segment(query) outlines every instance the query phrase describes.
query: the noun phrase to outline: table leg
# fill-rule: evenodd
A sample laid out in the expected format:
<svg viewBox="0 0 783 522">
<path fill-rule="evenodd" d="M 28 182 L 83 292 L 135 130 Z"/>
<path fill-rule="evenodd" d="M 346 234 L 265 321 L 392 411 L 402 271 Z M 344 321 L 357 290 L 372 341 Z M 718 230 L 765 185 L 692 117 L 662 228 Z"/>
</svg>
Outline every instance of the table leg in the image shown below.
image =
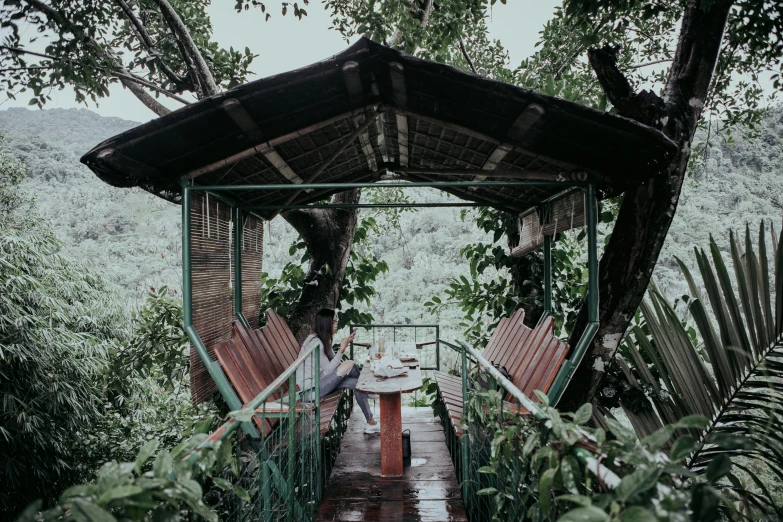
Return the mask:
<svg viewBox="0 0 783 522">
<path fill-rule="evenodd" d="M 381 468 L 382 476 L 403 476 L 402 441 L 401 394 L 380 394 L 381 449 Z"/>
</svg>

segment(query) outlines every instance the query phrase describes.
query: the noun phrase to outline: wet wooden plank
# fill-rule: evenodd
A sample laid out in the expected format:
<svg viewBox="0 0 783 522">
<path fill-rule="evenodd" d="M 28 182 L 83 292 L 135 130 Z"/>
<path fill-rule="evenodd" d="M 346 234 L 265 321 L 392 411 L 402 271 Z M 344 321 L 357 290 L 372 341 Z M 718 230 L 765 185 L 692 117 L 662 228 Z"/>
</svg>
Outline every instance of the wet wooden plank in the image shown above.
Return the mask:
<svg viewBox="0 0 783 522">
<path fill-rule="evenodd" d="M 343 522 L 352 521 L 423 522 L 462 522 L 467 520 L 461 500 L 456 499 L 389 501 L 374 499 L 366 500 L 353 500 L 342 502 L 331 501 L 322 503 L 318 520 Z"/>
<path fill-rule="evenodd" d="M 317 519 L 324 521 L 375 520 L 408 522 L 419 521 L 467 521 L 458 484 L 446 445 L 439 419 L 434 416 L 431 408 L 402 407 L 402 429 L 411 429 L 412 462 L 410 466 L 404 466 L 402 475 L 397 477 L 381 477 L 380 437 L 376 434 L 369 435 L 363 434 L 364 420 L 359 410 L 355 408 L 342 442 L 342 448 L 329 481 L 324 490 L 324 496 Z"/>
</svg>

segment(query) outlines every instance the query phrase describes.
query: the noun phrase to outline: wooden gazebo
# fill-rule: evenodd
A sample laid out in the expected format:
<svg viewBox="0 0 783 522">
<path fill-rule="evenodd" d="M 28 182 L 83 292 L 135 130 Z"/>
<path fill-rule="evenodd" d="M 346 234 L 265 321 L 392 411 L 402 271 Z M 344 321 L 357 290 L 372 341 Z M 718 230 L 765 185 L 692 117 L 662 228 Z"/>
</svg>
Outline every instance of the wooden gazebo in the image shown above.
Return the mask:
<svg viewBox="0 0 783 522">
<path fill-rule="evenodd" d="M 363 38 L 342 53 L 299 70 L 261 79 L 197 102 L 107 140 L 81 158 L 104 181 L 118 187 L 140 187 L 160 197 L 183 205 L 183 292 L 186 329 L 193 345 L 191 382 L 195 401 L 200 401 L 218 389 L 233 410 L 243 405 L 214 355 L 214 346 L 231 339 L 235 319 L 251 329 L 257 327 L 264 222 L 288 207 L 325 206 L 328 196 L 351 188 L 381 186 L 437 187 L 463 200 L 504 210 L 520 218 L 520 253 L 543 242 L 547 255 L 552 235 L 574 226 L 588 225 L 590 324 L 581 343 L 573 347 L 553 389 L 560 394 L 597 328 L 597 267 L 595 225 L 596 201 L 648 180 L 672 156 L 676 145 L 658 131 L 622 117 L 406 55 Z M 568 220 L 558 216 L 569 207 L 572 211 Z"/>
</svg>

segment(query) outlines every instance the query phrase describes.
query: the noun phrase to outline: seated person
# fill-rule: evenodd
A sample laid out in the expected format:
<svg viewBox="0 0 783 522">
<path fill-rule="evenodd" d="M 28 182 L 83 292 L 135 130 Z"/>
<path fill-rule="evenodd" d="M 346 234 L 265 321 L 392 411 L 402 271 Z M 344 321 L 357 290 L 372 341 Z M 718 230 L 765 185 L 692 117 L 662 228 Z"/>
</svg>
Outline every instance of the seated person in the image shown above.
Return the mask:
<svg viewBox="0 0 783 522">
<path fill-rule="evenodd" d="M 332 348 L 333 335 L 337 330 L 337 316 L 334 310 L 324 308 L 317 312 L 313 332 L 304 340 L 299 354 L 300 358 L 315 342 L 318 346 L 316 351 L 320 356 L 320 397 L 324 397 L 336 389 L 349 389 L 354 390 L 354 396 L 366 420 L 364 433 L 377 433 L 381 430 L 378 423 L 373 417 L 366 393 L 355 390 L 360 373 L 354 362 L 350 360 L 341 362 L 343 354 L 354 337 L 356 332 L 341 340 L 338 355 Z M 312 361 L 309 357 L 297 370 L 296 382 L 301 391 L 312 387 Z"/>
</svg>

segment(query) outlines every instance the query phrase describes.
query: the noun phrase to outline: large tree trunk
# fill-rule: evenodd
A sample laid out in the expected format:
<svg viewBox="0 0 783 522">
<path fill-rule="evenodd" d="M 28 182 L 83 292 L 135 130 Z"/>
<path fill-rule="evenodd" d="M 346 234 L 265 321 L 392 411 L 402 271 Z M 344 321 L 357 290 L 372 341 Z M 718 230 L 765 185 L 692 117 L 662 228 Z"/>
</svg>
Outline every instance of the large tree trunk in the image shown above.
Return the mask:
<svg viewBox="0 0 783 522">
<path fill-rule="evenodd" d="M 620 114 L 657 128 L 678 144 L 678 151 L 669 166 L 649 182 L 635 187 L 625 193 L 616 224 L 599 266 L 599 329 L 593 342 L 565 391 L 559 406 L 562 410 L 571 411 L 593 398 L 599 389 L 607 366 L 611 361 L 645 293 L 675 213 L 691 150 L 691 144 L 704 103 L 707 97 L 732 2 L 724 0 L 690 0 L 685 8 L 678 45 L 662 98 L 648 92 L 634 93 L 628 81 L 616 67 L 615 52 L 612 48 L 595 49 L 588 51 L 590 62 L 607 96 Z M 581 334 L 586 322 L 586 309 L 584 305 L 570 341 L 573 347 Z"/>
<path fill-rule="evenodd" d="M 283 212 L 281 216 L 292 225 L 303 238 L 310 258 L 310 266 L 305 281 L 305 285 L 296 308 L 288 319 L 288 324 L 300 343 L 312 332 L 315 315 L 320 308 L 336 308 L 346 267 L 350 257 L 354 234 L 358 221 L 358 211 L 354 209 L 296 209 Z M 360 203 L 361 189 L 355 189 L 334 195 L 331 203 L 352 204 Z"/>
</svg>

